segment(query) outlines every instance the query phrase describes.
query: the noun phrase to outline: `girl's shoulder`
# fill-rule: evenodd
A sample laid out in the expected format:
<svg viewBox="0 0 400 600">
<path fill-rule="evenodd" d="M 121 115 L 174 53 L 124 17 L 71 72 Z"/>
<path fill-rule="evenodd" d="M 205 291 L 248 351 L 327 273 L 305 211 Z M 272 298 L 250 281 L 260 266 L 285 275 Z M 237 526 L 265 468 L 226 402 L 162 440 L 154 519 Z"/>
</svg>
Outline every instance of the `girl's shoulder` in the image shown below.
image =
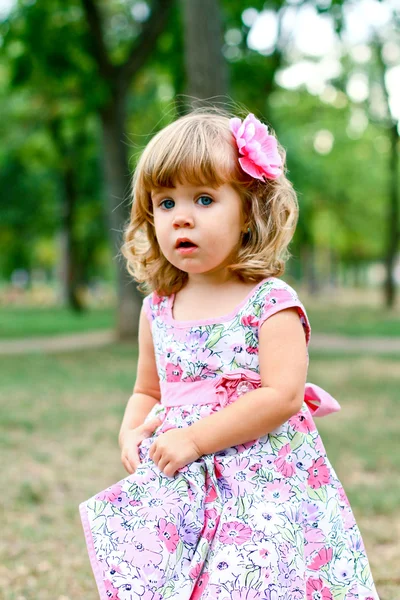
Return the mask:
<svg viewBox="0 0 400 600">
<path fill-rule="evenodd" d="M 311 332 L 311 326 L 304 306 L 300 300 L 298 295 L 294 288 L 282 279 L 275 277 L 270 277 L 264 281 L 259 285 L 251 299 L 250 306 L 254 311 L 257 318 L 258 329 L 270 317 L 280 311 L 290 308 L 296 308 L 305 331 L 307 344 L 309 343 Z"/>
</svg>

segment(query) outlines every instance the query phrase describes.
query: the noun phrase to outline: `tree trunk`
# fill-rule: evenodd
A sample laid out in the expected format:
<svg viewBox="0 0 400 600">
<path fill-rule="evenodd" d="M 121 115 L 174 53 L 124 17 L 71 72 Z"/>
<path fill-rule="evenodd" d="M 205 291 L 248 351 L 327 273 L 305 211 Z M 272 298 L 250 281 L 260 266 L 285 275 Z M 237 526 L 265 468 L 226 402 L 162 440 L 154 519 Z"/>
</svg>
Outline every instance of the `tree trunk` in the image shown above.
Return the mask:
<svg viewBox="0 0 400 600">
<path fill-rule="evenodd" d="M 78 289 L 80 280 L 78 254 L 77 246 L 74 234 L 74 226 L 76 219 L 75 213 L 77 202 L 77 195 L 76 188 L 74 184 L 74 168 L 69 163 L 63 171 L 63 203 L 61 213 L 61 252 L 62 256 L 61 261 L 61 271 L 60 276 L 62 288 L 62 296 L 63 302 L 76 312 L 80 312 L 84 310 L 84 306 L 79 297 Z"/>
<path fill-rule="evenodd" d="M 207 104 L 213 103 L 219 105 L 226 103 L 227 98 L 215 98 L 215 96 L 225 96 L 228 92 L 228 67 L 222 53 L 223 37 L 222 19 L 219 5 L 217 0 L 182 0 L 184 32 L 186 79 L 186 87 L 189 98 L 188 104 L 194 108 L 203 104 L 202 100 L 208 99 Z"/>
<path fill-rule="evenodd" d="M 400 211 L 399 206 L 400 202 L 398 184 L 398 165 L 399 161 L 398 156 L 399 149 L 398 144 L 399 137 L 396 123 L 393 123 L 390 129 L 391 142 L 390 165 L 390 183 L 388 211 L 387 220 L 388 226 L 386 263 L 385 296 L 386 307 L 391 308 L 395 305 L 396 297 L 396 283 L 394 274 L 395 266 L 399 245 L 400 234 L 399 213 Z"/>
<path fill-rule="evenodd" d="M 385 256 L 386 277 L 384 283 L 384 291 L 386 308 L 390 308 L 394 306 L 396 299 L 396 285 L 394 273 L 396 256 L 398 251 L 400 235 L 400 225 L 399 220 L 400 206 L 399 208 L 400 200 L 398 188 L 398 142 L 399 138 L 398 129 L 398 122 L 392 113 L 386 77 L 386 66 L 383 54 L 383 42 L 376 31 L 374 43 L 376 54 L 378 60 L 379 72 L 381 82 L 381 86 L 386 107 L 386 118 L 385 120 L 389 130 L 391 151 L 389 161 L 389 178 L 388 201 L 387 224 L 387 244 Z"/>
<path fill-rule="evenodd" d="M 360 260 L 356 260 L 353 264 L 354 283 L 354 287 L 358 289 L 358 288 L 362 287 L 363 280 L 362 275 L 363 277 L 362 264 Z"/>
<path fill-rule="evenodd" d="M 319 293 L 319 289 L 318 280 L 316 272 L 315 255 L 315 247 L 309 243 L 308 245 L 303 247 L 302 257 L 303 261 L 303 271 L 304 273 L 308 291 L 310 295 L 315 295 Z"/>
<path fill-rule="evenodd" d="M 127 272 L 125 260 L 120 251 L 123 239 L 123 230 L 129 217 L 129 211 L 131 187 L 131 179 L 128 164 L 126 145 L 124 141 L 125 135 L 125 98 L 115 95 L 112 103 L 102 112 L 102 117 L 104 150 L 103 155 L 107 195 L 107 205 L 108 229 L 116 268 L 118 308 L 116 328 L 119 339 L 133 339 L 137 337 L 142 295 L 138 291 L 135 283 Z"/>
<path fill-rule="evenodd" d="M 329 252 L 330 252 L 329 256 L 330 262 L 330 272 L 329 281 L 330 287 L 334 289 L 338 287 L 338 257 L 337 252 L 335 249 L 331 248 Z"/>
<path fill-rule="evenodd" d="M 104 37 L 101 12 L 99 8 L 100 3 L 95 0 L 82 0 L 88 26 L 91 36 L 92 55 L 97 62 L 101 79 L 109 91 L 109 102 L 100 110 L 103 132 L 103 154 L 107 195 L 107 211 L 112 247 L 116 264 L 118 306 L 117 311 L 117 332 L 119 339 L 137 339 L 138 323 L 142 301 L 142 297 L 126 269 L 125 260 L 120 252 L 123 237 L 122 233 L 129 215 L 130 183 L 125 136 L 126 100 L 130 85 L 155 49 L 158 38 L 165 28 L 173 0 L 152 0 L 150 17 L 143 25 L 140 33 L 132 42 L 126 61 L 116 66 L 110 59 Z"/>
<path fill-rule="evenodd" d="M 84 136 L 80 134 L 77 141 L 72 141 L 69 145 L 64 141 L 61 131 L 62 123 L 60 119 L 52 119 L 49 124 L 49 130 L 60 157 L 64 158 L 60 175 L 62 204 L 61 209 L 61 223 L 60 238 L 61 254 L 59 271 L 58 275 L 61 287 L 61 302 L 76 312 L 80 312 L 85 308 L 79 297 L 79 265 L 77 244 L 74 234 L 74 228 L 76 217 L 76 208 L 78 200 L 78 195 L 74 163 L 75 147 L 84 141 Z"/>
</svg>

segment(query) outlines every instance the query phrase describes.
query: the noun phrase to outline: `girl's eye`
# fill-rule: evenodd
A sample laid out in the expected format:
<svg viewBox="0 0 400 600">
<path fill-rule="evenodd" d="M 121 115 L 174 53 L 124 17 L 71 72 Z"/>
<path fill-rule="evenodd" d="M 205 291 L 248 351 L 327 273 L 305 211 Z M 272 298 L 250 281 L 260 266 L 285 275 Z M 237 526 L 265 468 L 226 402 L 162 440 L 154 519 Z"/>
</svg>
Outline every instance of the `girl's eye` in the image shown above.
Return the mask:
<svg viewBox="0 0 400 600">
<path fill-rule="evenodd" d="M 202 206 L 209 206 L 213 201 L 214 200 L 210 197 L 206 196 L 200 196 L 197 201 L 198 202 L 200 202 Z"/>
<path fill-rule="evenodd" d="M 174 207 L 175 206 L 175 202 L 171 199 L 164 199 L 160 204 L 160 206 L 165 208 L 166 209 L 170 209 Z"/>
</svg>

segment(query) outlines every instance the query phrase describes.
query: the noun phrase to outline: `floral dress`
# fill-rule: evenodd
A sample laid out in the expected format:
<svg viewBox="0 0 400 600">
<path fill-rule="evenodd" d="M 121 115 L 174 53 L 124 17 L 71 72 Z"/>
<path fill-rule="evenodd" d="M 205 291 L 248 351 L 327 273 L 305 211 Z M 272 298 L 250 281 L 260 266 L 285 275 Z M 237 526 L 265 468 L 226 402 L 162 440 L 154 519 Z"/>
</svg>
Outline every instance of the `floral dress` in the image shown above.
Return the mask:
<svg viewBox="0 0 400 600">
<path fill-rule="evenodd" d="M 340 408 L 332 396 L 314 384 L 306 384 L 304 402 L 300 412 L 272 432 L 258 439 L 211 454 L 204 455 L 170 477 L 163 474 L 148 456 L 150 446 L 159 435 L 172 428 L 186 427 L 234 402 L 237 397 L 260 386 L 258 351 L 259 329 L 268 317 L 283 309 L 296 306 L 308 344 L 311 330 L 305 310 L 293 289 L 282 280 L 272 277 L 260 281 L 234 311 L 220 318 L 181 322 L 173 318 L 174 295 L 162 298 L 153 292 L 144 299 L 144 308 L 151 325 L 161 392 L 161 403 L 153 408 L 146 420 L 159 416 L 164 422 L 139 447 L 141 463 L 135 472 L 81 504 L 80 512 L 91 563 L 101 600 L 378 600 L 364 546 L 345 492 L 330 463 L 312 416 L 323 416 Z"/>
</svg>

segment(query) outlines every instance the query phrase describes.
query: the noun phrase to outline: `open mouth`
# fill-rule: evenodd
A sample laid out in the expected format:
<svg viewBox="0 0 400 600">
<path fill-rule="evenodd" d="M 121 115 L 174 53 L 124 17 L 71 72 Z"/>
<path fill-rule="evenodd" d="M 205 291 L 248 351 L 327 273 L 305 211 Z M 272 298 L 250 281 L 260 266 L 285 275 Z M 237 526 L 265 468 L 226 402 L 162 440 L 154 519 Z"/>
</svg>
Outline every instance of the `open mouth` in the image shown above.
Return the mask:
<svg viewBox="0 0 400 600">
<path fill-rule="evenodd" d="M 187 241 L 182 241 L 184 242 L 179 242 L 177 247 L 180 248 L 186 248 L 197 247 L 194 243 Z"/>
<path fill-rule="evenodd" d="M 186 238 L 181 238 L 183 239 L 178 239 L 175 247 L 178 249 L 191 248 L 197 248 L 196 244 L 195 244 L 190 240 Z"/>
<path fill-rule="evenodd" d="M 196 252 L 198 248 L 199 247 L 190 240 L 186 238 L 182 238 L 177 240 L 176 245 L 176 249 L 179 254 L 184 256 L 187 255 L 191 255 L 191 254 Z"/>
</svg>

